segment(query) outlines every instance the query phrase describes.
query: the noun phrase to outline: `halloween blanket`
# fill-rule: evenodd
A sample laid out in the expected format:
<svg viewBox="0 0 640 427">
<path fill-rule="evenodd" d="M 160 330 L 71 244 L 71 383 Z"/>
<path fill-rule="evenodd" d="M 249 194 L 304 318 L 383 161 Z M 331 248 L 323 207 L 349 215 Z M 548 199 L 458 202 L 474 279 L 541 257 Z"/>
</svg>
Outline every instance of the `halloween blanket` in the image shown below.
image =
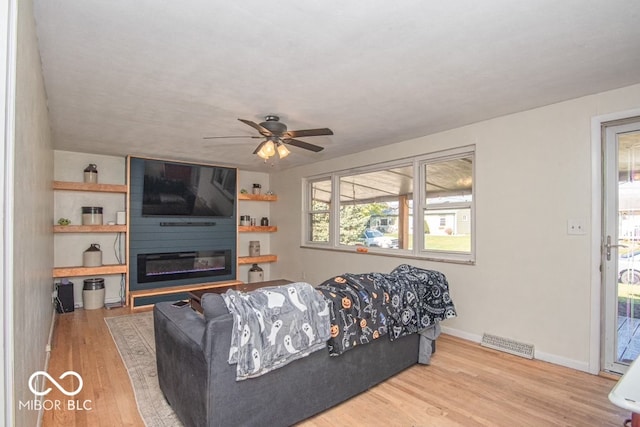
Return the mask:
<svg viewBox="0 0 640 427">
<path fill-rule="evenodd" d="M 442 320 L 456 316 L 455 308 L 449 294 L 448 284 L 444 275 L 440 272 L 421 269 L 407 265 L 401 265 L 389 274 L 376 273 L 360 274 L 345 274 L 327 280 L 316 288 L 330 301 L 331 327 L 331 337 L 328 342 L 328 348 L 331 355 L 336 356 L 341 354 L 357 345 L 365 344 L 384 335 L 389 335 L 389 339 L 394 340 L 405 335 L 422 331 Z"/>
<path fill-rule="evenodd" d="M 437 271 L 422 269 L 404 264 L 399 266 L 389 274 L 375 274 L 374 279 L 390 294 L 389 309 L 390 317 L 389 338 L 393 340 L 406 335 L 419 332 L 443 320 L 458 316 L 449 292 L 448 283 L 444 274 Z"/>
<path fill-rule="evenodd" d="M 233 318 L 233 328 L 229 359 L 230 364 L 237 363 L 237 381 L 255 377 L 285 365 L 292 361 L 325 347 L 330 334 L 329 311 L 326 299 L 308 283 L 295 283 L 284 286 L 261 288 L 257 290 L 245 293 L 230 289 L 222 296 Z"/>
<path fill-rule="evenodd" d="M 387 334 L 389 317 L 389 295 L 372 274 L 351 274 L 347 273 L 327 280 L 316 288 L 330 302 L 329 306 L 331 317 L 331 337 L 327 344 L 331 356 L 337 356 L 357 345 L 366 344 Z"/>
</svg>

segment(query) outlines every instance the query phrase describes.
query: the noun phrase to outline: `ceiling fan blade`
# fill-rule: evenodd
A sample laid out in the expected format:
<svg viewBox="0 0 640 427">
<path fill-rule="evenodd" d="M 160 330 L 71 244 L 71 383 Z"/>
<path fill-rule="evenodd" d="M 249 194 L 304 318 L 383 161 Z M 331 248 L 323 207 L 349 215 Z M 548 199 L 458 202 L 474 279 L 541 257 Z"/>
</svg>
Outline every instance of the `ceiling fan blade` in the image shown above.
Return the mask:
<svg viewBox="0 0 640 427">
<path fill-rule="evenodd" d="M 282 140 L 282 141 L 287 144 L 295 146 L 301 148 L 316 152 L 322 151 L 324 148 L 319 146 L 302 141 L 290 138 L 286 138 Z"/>
<path fill-rule="evenodd" d="M 262 136 L 256 136 L 244 135 L 242 136 L 213 136 L 203 137 L 203 139 L 217 139 L 236 138 L 262 138 Z"/>
<path fill-rule="evenodd" d="M 330 129 L 326 128 L 320 128 L 318 129 L 294 130 L 285 132 L 285 136 L 293 138 L 301 137 L 316 136 L 333 135 L 333 133 Z"/>
<path fill-rule="evenodd" d="M 260 125 L 252 121 L 247 120 L 243 119 L 237 119 L 240 121 L 250 126 L 259 131 L 261 135 L 268 136 L 273 136 L 272 132 Z"/>
<path fill-rule="evenodd" d="M 264 141 L 260 143 L 256 148 L 253 153 L 253 154 L 257 154 L 260 150 L 265 144 L 268 141 Z"/>
</svg>

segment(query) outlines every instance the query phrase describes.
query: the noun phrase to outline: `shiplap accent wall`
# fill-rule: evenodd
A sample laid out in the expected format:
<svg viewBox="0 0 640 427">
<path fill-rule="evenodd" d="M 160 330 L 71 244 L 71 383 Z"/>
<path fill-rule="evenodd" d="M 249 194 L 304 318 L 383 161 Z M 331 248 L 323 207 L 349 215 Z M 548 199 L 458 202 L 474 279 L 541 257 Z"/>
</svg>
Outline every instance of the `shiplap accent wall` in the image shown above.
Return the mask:
<svg viewBox="0 0 640 427">
<path fill-rule="evenodd" d="M 168 222 L 177 221 L 175 217 L 142 216 L 142 199 L 144 179 L 144 159 L 136 158 L 130 158 L 130 195 L 129 216 L 130 220 L 129 253 L 130 290 L 150 289 L 199 283 L 233 280 L 236 278 L 237 238 L 237 205 L 234 211 L 234 216 L 230 218 L 195 218 L 191 220 L 181 217 L 179 221 L 206 222 L 215 222 L 215 226 L 161 226 L 160 222 Z M 232 274 L 202 278 L 193 278 L 145 283 L 137 283 L 137 277 L 138 272 L 137 261 L 138 254 L 207 250 L 220 250 L 231 249 L 232 253 Z M 151 299 L 139 299 L 140 304 L 147 304 L 159 301 L 163 297 L 155 297 Z M 180 295 L 171 295 L 164 298 L 171 300 L 179 299 Z"/>
</svg>

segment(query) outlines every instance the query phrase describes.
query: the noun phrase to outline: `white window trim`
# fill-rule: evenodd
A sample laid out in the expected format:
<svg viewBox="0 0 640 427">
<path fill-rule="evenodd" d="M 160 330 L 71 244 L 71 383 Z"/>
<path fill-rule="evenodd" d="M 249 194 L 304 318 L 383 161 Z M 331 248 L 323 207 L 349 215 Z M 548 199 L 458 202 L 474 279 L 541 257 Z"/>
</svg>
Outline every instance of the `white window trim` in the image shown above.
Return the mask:
<svg viewBox="0 0 640 427">
<path fill-rule="evenodd" d="M 414 236 L 414 250 L 418 250 L 420 257 L 429 259 L 440 258 L 445 255 L 446 260 L 469 263 L 475 263 L 475 256 L 476 252 L 475 247 L 475 202 L 476 198 L 475 193 L 476 188 L 475 169 L 475 145 L 448 150 L 446 153 L 435 153 L 423 156 L 418 163 L 420 186 L 420 198 L 418 207 L 414 207 L 414 230 L 418 230 L 415 227 L 421 226 L 418 222 L 423 216 L 425 211 L 431 210 L 452 209 L 462 209 L 466 208 L 470 209 L 471 214 L 470 223 L 471 230 L 470 234 L 471 238 L 470 248 L 470 252 L 442 251 L 436 251 L 424 249 L 424 233 L 419 233 Z M 437 203 L 427 204 L 427 195 L 422 185 L 426 180 L 426 173 L 424 165 L 436 163 L 432 160 L 439 162 L 462 158 L 463 157 L 471 157 L 473 162 L 472 175 L 472 195 L 471 202 Z M 420 212 L 420 216 L 415 212 Z"/>
<path fill-rule="evenodd" d="M 414 157 L 394 160 L 308 177 L 302 180 L 303 190 L 303 225 L 301 247 L 354 253 L 358 247 L 343 245 L 339 243 L 340 229 L 340 181 L 342 177 L 387 169 L 395 167 L 413 165 L 414 174 L 413 191 L 413 226 L 414 234 L 413 249 L 388 249 L 372 247 L 366 248 L 367 254 L 379 255 L 447 262 L 470 264 L 475 264 L 476 255 L 475 236 L 476 230 L 475 223 L 476 213 L 475 204 L 476 200 L 475 157 L 476 145 L 468 145 L 462 147 L 440 151 Z M 430 204 L 428 210 L 470 208 L 471 245 L 470 252 L 436 251 L 424 249 L 424 240 L 423 225 L 421 219 L 426 208 L 426 192 L 424 188 L 425 176 L 424 166 L 434 160 L 443 161 L 460 158 L 468 156 L 473 159 L 472 179 L 473 181 L 471 202 L 465 202 Z M 331 180 L 330 226 L 328 242 L 313 242 L 309 240 L 310 234 L 310 221 L 311 183 L 324 180 Z"/>
<path fill-rule="evenodd" d="M 309 239 L 310 235 L 311 223 L 310 219 L 312 213 L 318 213 L 321 211 L 315 211 L 311 210 L 312 191 L 311 186 L 314 182 L 333 180 L 331 174 L 326 174 L 307 178 L 302 180 L 303 190 L 302 207 L 303 221 L 302 246 L 306 246 L 310 245 L 314 247 L 322 247 L 328 249 L 332 248 L 332 231 L 329 229 L 329 241 L 325 242 L 314 242 Z M 333 204 L 334 193 L 333 188 L 333 181 L 332 183 L 332 190 L 329 213 L 330 219 L 330 224 L 333 224 L 332 211 L 331 207 Z"/>
</svg>

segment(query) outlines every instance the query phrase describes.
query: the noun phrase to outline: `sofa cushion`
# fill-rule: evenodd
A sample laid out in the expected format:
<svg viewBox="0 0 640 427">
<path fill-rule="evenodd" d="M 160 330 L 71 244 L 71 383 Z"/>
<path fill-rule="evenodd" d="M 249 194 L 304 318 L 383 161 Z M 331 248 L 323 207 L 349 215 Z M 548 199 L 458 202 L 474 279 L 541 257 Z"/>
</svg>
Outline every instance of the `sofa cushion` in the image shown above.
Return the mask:
<svg viewBox="0 0 640 427">
<path fill-rule="evenodd" d="M 207 293 L 202 296 L 201 303 L 203 310 L 204 316 L 206 321 L 229 313 L 226 305 L 221 295 L 216 293 Z"/>
</svg>

